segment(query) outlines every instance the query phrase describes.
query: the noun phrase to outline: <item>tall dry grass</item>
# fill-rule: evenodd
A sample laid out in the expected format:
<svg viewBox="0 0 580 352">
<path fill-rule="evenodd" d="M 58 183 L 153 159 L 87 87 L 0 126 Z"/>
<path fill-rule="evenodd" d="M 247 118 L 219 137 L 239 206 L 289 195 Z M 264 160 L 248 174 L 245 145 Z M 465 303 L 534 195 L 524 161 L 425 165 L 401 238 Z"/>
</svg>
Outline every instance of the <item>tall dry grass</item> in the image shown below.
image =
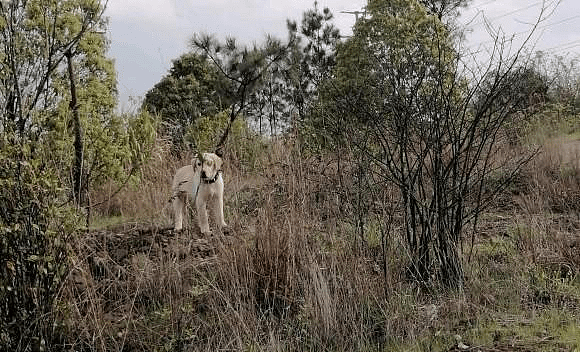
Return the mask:
<svg viewBox="0 0 580 352">
<path fill-rule="evenodd" d="M 121 184 L 108 183 L 90 193 L 92 206 L 91 212 L 92 218 L 90 223 L 97 227 L 104 225 L 98 222 L 109 218 L 119 218 L 119 221 L 128 220 L 144 221 L 153 223 L 162 222 L 170 215 L 170 207 L 169 200 L 171 196 L 171 183 L 175 170 L 191 161 L 192 153 L 185 153 L 178 157 L 172 154 L 169 141 L 159 138 L 153 147 L 149 162 L 138 169 L 137 173 L 138 181 Z"/>
<path fill-rule="evenodd" d="M 399 334 L 408 334 L 409 330 L 398 324 L 386 324 L 382 312 L 386 310 L 384 280 L 380 270 L 374 270 L 376 258 L 351 249 L 354 237 L 343 221 L 329 214 L 341 214 L 340 201 L 333 192 L 337 187 L 327 165 L 332 161 L 303 157 L 293 141 L 280 141 L 272 144 L 262 160 L 262 168 L 249 175 L 232 166 L 239 163 L 226 159 L 226 216 L 234 232 L 229 238 L 218 234 L 210 238 L 201 238 L 195 227 L 188 232 L 164 239 L 168 234 L 153 231 L 145 235 L 129 225 L 89 233 L 74 244 L 75 268 L 60 299 L 68 304 L 64 314 L 72 332 L 78 336 L 75 346 L 97 350 L 143 349 L 148 350 L 167 348 L 202 350 L 261 348 L 290 350 L 326 346 L 347 350 L 363 344 L 386 340 L 390 328 Z M 162 143 L 155 152 L 151 164 L 144 168 L 142 184 L 119 193 L 117 206 L 124 218 L 158 221 L 161 228 L 171 220 L 165 208 L 170 192 L 170 176 L 184 161 L 171 158 Z M 201 254 L 182 249 L 192 247 L 202 244 L 210 249 Z M 111 203 L 99 210 L 101 216 L 110 215 Z"/>
<path fill-rule="evenodd" d="M 404 276 L 408 261 L 400 236 L 401 222 L 395 215 L 386 231 L 384 246 L 370 238 L 381 234 L 372 221 L 367 221 L 362 238 L 356 225 L 356 210 L 345 189 L 355 189 L 347 173 L 348 159 L 339 167 L 335 156 L 311 156 L 302 154 L 299 142 L 293 139 L 282 139 L 268 143 L 252 166 L 244 165 L 238 153 L 226 153 L 226 220 L 233 230 L 229 237 L 219 233 L 203 238 L 194 225 L 179 235 L 162 229 L 171 222 L 167 204 L 172 173 L 190 157 L 172 158 L 163 143 L 159 143 L 151 163 L 144 168 L 141 185 L 119 192 L 117 208 L 127 221 L 123 226 L 87 232 L 73 244 L 74 268 L 59 298 L 59 309 L 71 349 L 93 351 L 126 350 L 214 351 L 218 350 L 289 351 L 316 350 L 341 351 L 366 350 L 446 350 L 457 344 L 456 334 L 488 345 L 508 343 L 502 332 L 495 343 L 485 327 L 507 309 L 525 313 L 549 307 L 578 310 L 580 298 L 561 290 L 561 286 L 540 283 L 529 268 L 550 272 L 569 270 L 562 275 L 578 275 L 578 251 L 570 243 L 578 224 L 561 213 L 560 221 L 539 214 L 573 208 L 574 200 L 562 196 L 562 189 L 554 186 L 557 181 L 576 192 L 579 188 L 566 173 L 554 173 L 559 166 L 549 154 L 542 154 L 528 170 L 526 191 L 513 196 L 516 207 L 510 208 L 513 216 L 484 216 L 472 248 L 466 245 L 462 252 L 466 270 L 466 289 L 461 292 L 448 292 L 435 288 L 427 293 Z M 100 209 L 100 216 L 111 215 L 109 206 Z"/>
<path fill-rule="evenodd" d="M 527 175 L 532 186 L 530 194 L 523 197 L 520 200 L 524 209 L 529 212 L 534 213 L 545 211 L 560 213 L 572 212 L 580 210 L 580 141 L 558 138 L 547 141 L 540 153 L 532 162 L 527 169 Z"/>
</svg>

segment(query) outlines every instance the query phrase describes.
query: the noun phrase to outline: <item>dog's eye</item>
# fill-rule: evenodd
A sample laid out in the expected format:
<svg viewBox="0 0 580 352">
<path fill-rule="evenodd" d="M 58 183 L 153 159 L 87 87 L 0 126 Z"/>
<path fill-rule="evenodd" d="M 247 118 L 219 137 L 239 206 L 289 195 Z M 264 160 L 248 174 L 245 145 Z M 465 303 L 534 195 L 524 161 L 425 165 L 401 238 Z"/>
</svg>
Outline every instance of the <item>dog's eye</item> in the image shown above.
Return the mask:
<svg viewBox="0 0 580 352">
<path fill-rule="evenodd" d="M 197 166 L 201 166 L 201 162 L 199 160 L 197 163 Z"/>
</svg>

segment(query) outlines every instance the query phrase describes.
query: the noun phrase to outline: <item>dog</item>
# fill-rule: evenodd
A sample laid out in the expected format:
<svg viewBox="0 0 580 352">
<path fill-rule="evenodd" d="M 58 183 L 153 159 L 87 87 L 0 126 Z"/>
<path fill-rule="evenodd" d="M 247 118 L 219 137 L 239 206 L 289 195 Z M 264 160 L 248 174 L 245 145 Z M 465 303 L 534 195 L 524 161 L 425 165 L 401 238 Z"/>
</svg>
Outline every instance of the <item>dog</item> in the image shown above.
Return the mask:
<svg viewBox="0 0 580 352">
<path fill-rule="evenodd" d="M 206 235 L 211 234 L 208 221 L 208 215 L 206 206 L 209 205 L 214 214 L 216 225 L 226 233 L 228 228 L 224 220 L 223 207 L 223 203 L 224 183 L 222 173 L 222 167 L 223 163 L 222 158 L 213 153 L 202 153 L 193 157 L 191 164 L 178 169 L 174 177 L 172 186 L 173 194 L 172 199 L 174 215 L 174 231 L 181 231 L 183 224 L 183 217 L 186 212 L 186 205 L 189 197 L 193 198 L 197 210 L 198 222 L 202 234 Z"/>
</svg>

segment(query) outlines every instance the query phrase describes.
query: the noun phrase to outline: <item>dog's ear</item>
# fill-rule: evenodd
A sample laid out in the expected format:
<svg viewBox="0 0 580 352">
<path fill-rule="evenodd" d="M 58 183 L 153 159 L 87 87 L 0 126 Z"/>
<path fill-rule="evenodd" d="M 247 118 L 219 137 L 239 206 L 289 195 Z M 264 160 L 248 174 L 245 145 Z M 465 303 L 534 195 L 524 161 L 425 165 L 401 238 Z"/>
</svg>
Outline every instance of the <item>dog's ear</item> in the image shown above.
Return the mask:
<svg viewBox="0 0 580 352">
<path fill-rule="evenodd" d="M 202 165 L 202 158 L 199 154 L 195 153 L 192 159 L 192 164 L 194 171 L 199 167 Z"/>
<path fill-rule="evenodd" d="M 217 170 L 222 170 L 223 162 L 221 155 L 220 157 L 219 155 L 216 161 L 216 166 Z"/>
</svg>

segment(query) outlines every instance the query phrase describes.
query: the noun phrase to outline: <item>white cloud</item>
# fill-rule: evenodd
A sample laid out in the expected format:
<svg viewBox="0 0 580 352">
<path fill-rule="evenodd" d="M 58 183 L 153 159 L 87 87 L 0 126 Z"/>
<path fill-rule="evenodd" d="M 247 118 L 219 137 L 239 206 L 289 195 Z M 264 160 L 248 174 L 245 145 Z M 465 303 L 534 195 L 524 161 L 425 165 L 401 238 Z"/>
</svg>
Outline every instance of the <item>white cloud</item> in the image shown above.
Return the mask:
<svg viewBox="0 0 580 352">
<path fill-rule="evenodd" d="M 144 21 L 160 23 L 174 22 L 176 18 L 176 12 L 174 0 L 112 0 L 108 2 L 106 14 L 111 17 L 117 20 L 126 19 L 140 19 Z"/>
</svg>

